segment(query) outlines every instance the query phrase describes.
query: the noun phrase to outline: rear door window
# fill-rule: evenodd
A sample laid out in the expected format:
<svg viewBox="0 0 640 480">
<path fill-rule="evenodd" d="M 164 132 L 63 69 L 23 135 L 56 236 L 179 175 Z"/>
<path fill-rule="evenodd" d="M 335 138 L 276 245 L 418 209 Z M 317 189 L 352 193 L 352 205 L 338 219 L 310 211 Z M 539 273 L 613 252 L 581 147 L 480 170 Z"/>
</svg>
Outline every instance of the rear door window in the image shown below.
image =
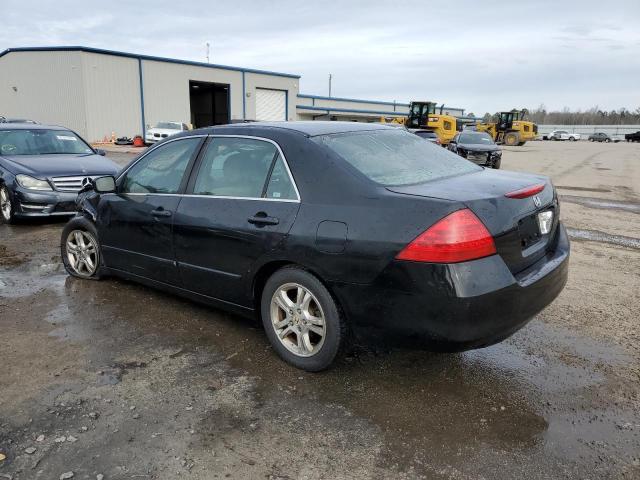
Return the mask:
<svg viewBox="0 0 640 480">
<path fill-rule="evenodd" d="M 383 129 L 370 131 L 335 134 L 313 137 L 316 142 L 324 145 L 337 154 L 371 180 L 385 186 L 397 186 L 415 184 L 468 173 L 481 170 L 478 166 L 447 150 L 430 142 L 426 142 L 412 133 L 400 130 Z"/>
<path fill-rule="evenodd" d="M 275 145 L 269 142 L 255 139 L 227 137 L 213 137 L 202 159 L 194 184 L 193 193 L 197 195 L 207 195 L 225 197 L 248 198 L 288 198 L 290 194 L 286 187 L 284 174 L 289 182 L 288 174 Z M 269 178 L 273 179 L 267 186 L 267 182 Z"/>
</svg>

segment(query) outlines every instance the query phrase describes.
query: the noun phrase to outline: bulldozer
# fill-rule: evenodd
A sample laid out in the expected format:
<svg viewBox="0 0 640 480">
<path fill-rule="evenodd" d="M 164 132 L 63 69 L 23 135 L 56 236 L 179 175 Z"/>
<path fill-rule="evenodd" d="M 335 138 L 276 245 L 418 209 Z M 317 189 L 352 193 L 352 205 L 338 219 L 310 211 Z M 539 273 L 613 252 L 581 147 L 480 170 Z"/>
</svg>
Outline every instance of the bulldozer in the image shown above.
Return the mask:
<svg viewBox="0 0 640 480">
<path fill-rule="evenodd" d="M 510 111 L 497 113 L 498 121 L 496 122 L 477 123 L 476 126 L 477 131 L 481 131 L 489 133 L 496 143 L 511 146 L 522 146 L 528 141 L 535 139 L 538 129 L 537 125 L 530 121 L 525 120 L 527 113 L 526 109 L 520 110 L 514 109 Z"/>
<path fill-rule="evenodd" d="M 439 139 L 441 144 L 445 145 L 449 143 L 457 133 L 456 117 L 442 113 L 443 106 L 439 107 L 439 112 L 435 102 L 412 101 L 410 104 L 408 117 L 394 117 L 390 122 L 383 118 L 381 119 L 382 123 L 399 123 L 410 129 L 418 129 L 429 130 L 435 132 Z"/>
</svg>

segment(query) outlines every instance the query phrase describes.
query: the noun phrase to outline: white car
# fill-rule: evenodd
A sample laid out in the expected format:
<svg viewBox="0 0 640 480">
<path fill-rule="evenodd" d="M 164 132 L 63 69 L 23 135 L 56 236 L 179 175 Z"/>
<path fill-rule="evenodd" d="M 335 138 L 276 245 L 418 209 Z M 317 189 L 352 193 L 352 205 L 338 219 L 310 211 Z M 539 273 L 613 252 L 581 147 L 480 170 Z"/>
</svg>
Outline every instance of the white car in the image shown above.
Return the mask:
<svg viewBox="0 0 640 480">
<path fill-rule="evenodd" d="M 570 133 L 566 131 L 562 130 L 555 130 L 546 136 L 548 140 L 563 140 L 576 141 L 581 139 L 581 135 L 577 133 Z"/>
<path fill-rule="evenodd" d="M 179 122 L 158 122 L 154 127 L 147 129 L 145 137 L 145 143 L 149 144 L 158 142 L 168 137 L 189 129 L 187 124 Z"/>
</svg>

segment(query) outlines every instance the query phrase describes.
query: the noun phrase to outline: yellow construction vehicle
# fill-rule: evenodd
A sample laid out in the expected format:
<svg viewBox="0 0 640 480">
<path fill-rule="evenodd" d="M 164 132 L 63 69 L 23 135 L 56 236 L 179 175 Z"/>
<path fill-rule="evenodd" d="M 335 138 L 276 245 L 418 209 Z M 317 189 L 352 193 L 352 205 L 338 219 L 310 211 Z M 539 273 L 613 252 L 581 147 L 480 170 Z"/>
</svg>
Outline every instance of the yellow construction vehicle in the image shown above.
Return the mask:
<svg viewBox="0 0 640 480">
<path fill-rule="evenodd" d="M 497 114 L 499 118 L 497 122 L 489 122 L 476 124 L 477 131 L 483 131 L 489 133 L 496 143 L 510 146 L 523 145 L 528 141 L 535 139 L 538 129 L 537 125 L 530 121 L 525 120 L 527 110 L 514 110 L 507 112 L 501 112 Z"/>
<path fill-rule="evenodd" d="M 456 126 L 456 119 L 454 116 L 442 113 L 442 105 L 438 114 L 438 109 L 435 102 L 424 102 L 410 101 L 409 113 L 407 117 L 394 117 L 390 122 L 383 118 L 380 120 L 384 123 L 397 123 L 405 125 L 408 129 L 419 129 L 432 131 L 436 133 L 442 145 L 448 144 L 457 133 Z"/>
</svg>

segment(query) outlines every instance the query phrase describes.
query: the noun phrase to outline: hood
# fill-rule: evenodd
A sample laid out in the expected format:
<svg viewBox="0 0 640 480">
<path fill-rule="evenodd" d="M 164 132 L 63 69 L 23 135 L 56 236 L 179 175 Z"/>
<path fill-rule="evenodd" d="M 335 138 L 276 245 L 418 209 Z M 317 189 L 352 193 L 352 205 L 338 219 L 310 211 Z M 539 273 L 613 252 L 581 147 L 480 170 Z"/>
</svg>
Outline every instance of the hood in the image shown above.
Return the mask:
<svg viewBox="0 0 640 480">
<path fill-rule="evenodd" d="M 494 144 L 494 145 L 471 144 L 465 144 L 459 143 L 457 147 L 468 151 L 481 152 L 487 152 L 500 150 L 499 146 Z"/>
<path fill-rule="evenodd" d="M 3 156 L 0 159 L 5 164 L 6 168 L 14 174 L 26 174 L 40 178 L 59 176 L 84 175 L 114 175 L 120 170 L 119 166 L 109 159 L 103 156 L 95 154 L 82 154 L 78 155 L 60 154 L 55 155 L 25 155 Z"/>
<path fill-rule="evenodd" d="M 154 133 L 161 134 L 165 134 L 169 136 L 177 134 L 181 132 L 181 130 L 159 128 L 157 128 L 153 127 L 155 128 L 151 128 L 147 129 L 147 134 L 156 134 Z"/>
</svg>

